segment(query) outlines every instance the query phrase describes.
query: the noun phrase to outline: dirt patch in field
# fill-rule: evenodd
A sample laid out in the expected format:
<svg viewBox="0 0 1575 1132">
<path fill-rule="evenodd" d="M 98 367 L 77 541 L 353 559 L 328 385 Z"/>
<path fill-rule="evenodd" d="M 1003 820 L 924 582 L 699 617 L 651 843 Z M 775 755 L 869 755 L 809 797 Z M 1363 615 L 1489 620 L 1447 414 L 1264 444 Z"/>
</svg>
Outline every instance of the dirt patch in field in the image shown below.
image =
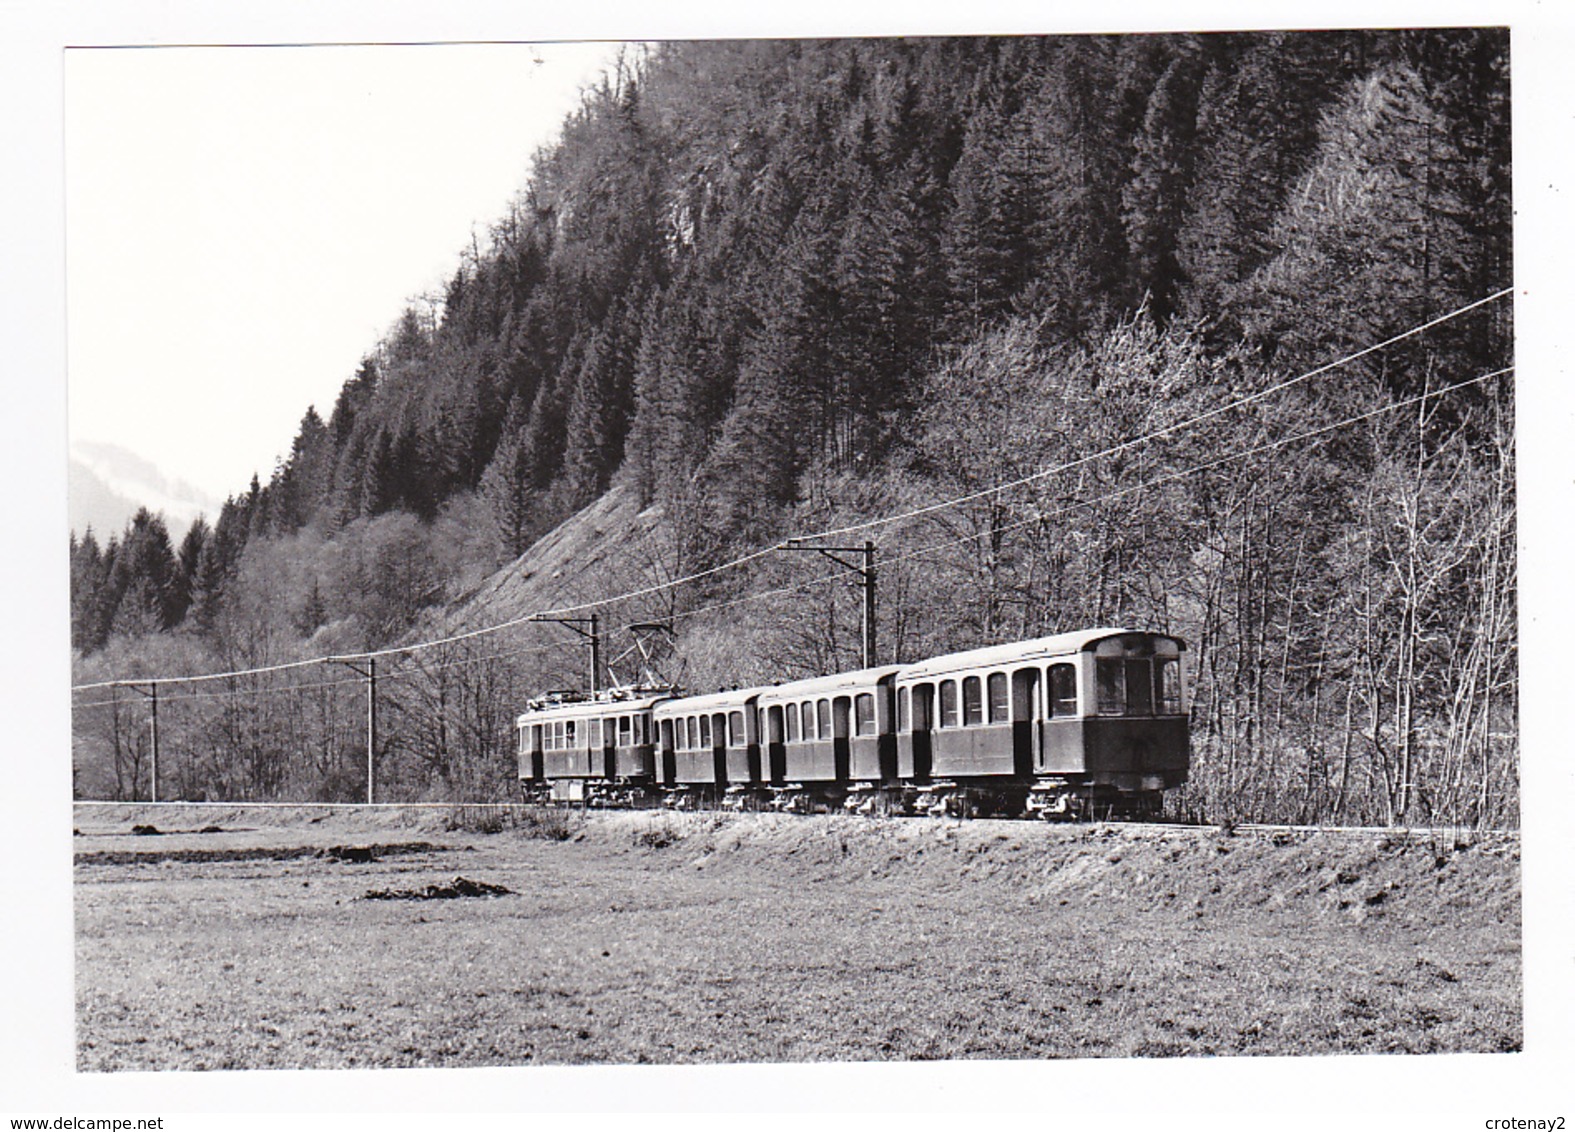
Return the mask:
<svg viewBox="0 0 1575 1132">
<path fill-rule="evenodd" d="M 450 851 L 448 846 L 419 841 L 356 846 L 336 845 L 327 847 L 295 846 L 150 850 L 146 851 L 110 850 L 79 852 L 73 856 L 76 865 L 120 865 L 163 862 L 206 863 L 267 860 L 284 861 L 305 858 L 322 858 L 345 863 L 371 863 L 381 858 Z"/>
<path fill-rule="evenodd" d="M 362 898 L 368 900 L 442 900 L 464 898 L 487 898 L 512 894 L 511 890 L 504 886 L 474 881 L 458 875 L 448 884 L 430 884 L 418 889 L 369 889 Z"/>
</svg>

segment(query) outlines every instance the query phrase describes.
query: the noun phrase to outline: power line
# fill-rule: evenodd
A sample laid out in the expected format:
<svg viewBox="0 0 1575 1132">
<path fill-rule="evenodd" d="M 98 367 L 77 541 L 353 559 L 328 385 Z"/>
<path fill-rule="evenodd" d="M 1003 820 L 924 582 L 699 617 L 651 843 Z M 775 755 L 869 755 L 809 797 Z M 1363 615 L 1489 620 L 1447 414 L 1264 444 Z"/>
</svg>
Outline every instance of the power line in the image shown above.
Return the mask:
<svg viewBox="0 0 1575 1132">
<path fill-rule="evenodd" d="M 351 654 L 340 659 L 370 659 L 413 653 L 480 637 L 554 616 L 563 616 L 656 594 L 729 571 L 768 556 L 788 541 L 824 539 L 894 524 L 952 508 L 1054 475 L 1189 427 L 1280 392 L 1407 339 L 1511 294 L 1514 288 L 1506 288 L 1329 363 L 1226 404 L 1073 460 L 1037 471 L 1027 476 L 909 511 L 795 537 L 690 574 L 612 596 L 534 612 L 527 615 L 434 640 Z M 158 683 L 190 683 L 266 673 L 330 662 L 329 656 L 231 672 L 156 678 Z M 105 681 L 72 687 L 73 692 L 118 685 L 126 681 Z"/>
<path fill-rule="evenodd" d="M 1236 452 L 1154 479 L 1123 487 L 1093 498 L 1077 500 L 1050 511 L 993 529 L 992 533 L 1002 533 L 1039 523 L 1053 517 L 1171 482 L 1228 463 L 1329 433 L 1335 430 L 1505 375 L 1515 370 L 1511 366 L 1375 408 L 1318 428 Z M 949 547 L 976 541 L 984 535 L 975 534 L 935 544 L 885 559 L 886 564 L 918 558 Z"/>
<path fill-rule="evenodd" d="M 210 699 L 219 699 L 307 691 L 364 684 L 359 677 L 338 680 L 320 681 L 276 687 L 259 687 L 208 692 L 195 692 L 161 696 L 163 702 Z M 379 676 L 382 681 L 394 681 L 462 665 L 487 662 L 525 654 L 546 652 L 570 647 L 574 642 L 562 641 L 522 647 L 481 656 L 464 657 Z M 173 683 L 183 683 L 185 679 L 159 677 L 113 681 L 102 684 L 83 685 L 73 691 L 104 687 Z M 74 705 L 78 710 L 106 706 L 125 701 L 110 699 Z M 329 663 L 325 658 L 304 663 Z M 355 659 L 365 654 L 349 654 Z"/>
<path fill-rule="evenodd" d="M 1038 524 L 1055 517 L 1179 480 L 1223 465 L 1312 438 L 1512 373 L 1515 367 L 1511 366 L 1380 406 L 1313 429 L 1241 450 L 1152 479 L 1129 485 L 1093 497 L 1074 500 L 1054 509 L 996 528 L 991 533 L 1003 533 Z M 796 593 L 846 577 L 837 572 L 672 614 L 671 620 L 687 619 L 728 608 Z M 474 657 L 464 657 L 386 675 L 385 680 L 403 679 L 461 665 L 480 663 L 526 654 L 546 652 L 569 647 L 573 642 L 554 642 Z M 291 686 L 165 696 L 165 702 L 299 691 L 362 684 L 360 679 L 321 682 Z M 884 559 L 883 565 L 925 558 L 945 549 L 977 541 L 982 535 L 968 535 L 928 545 Z M 115 699 L 77 705 L 80 710 L 119 703 Z M 109 682 L 110 686 L 154 683 L 149 679 Z M 179 683 L 177 678 L 158 678 L 157 683 Z M 630 624 L 613 628 L 628 630 Z"/>
<path fill-rule="evenodd" d="M 1278 393 L 1411 337 L 1512 293 L 1513 288 L 1506 288 L 1393 337 L 1315 369 L 1187 419 L 1127 440 L 1113 446 L 1068 462 L 1041 469 L 1029 475 L 955 498 L 906 512 L 801 536 L 805 539 L 831 538 L 907 520 L 974 501 L 1057 474 L 1197 424 L 1229 411 L 1241 408 L 1273 394 Z"/>
</svg>

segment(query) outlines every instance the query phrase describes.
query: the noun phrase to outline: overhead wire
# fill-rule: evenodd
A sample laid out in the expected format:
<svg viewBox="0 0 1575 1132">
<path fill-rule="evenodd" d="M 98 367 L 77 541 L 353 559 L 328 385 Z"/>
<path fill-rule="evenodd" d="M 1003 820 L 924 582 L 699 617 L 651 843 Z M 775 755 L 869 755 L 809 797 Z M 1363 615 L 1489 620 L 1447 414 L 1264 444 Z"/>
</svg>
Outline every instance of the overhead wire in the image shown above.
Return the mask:
<svg viewBox="0 0 1575 1132">
<path fill-rule="evenodd" d="M 1118 488 L 1094 497 L 1074 500 L 1050 511 L 1041 511 L 1024 519 L 992 528 L 989 535 L 997 535 L 1044 522 L 1051 518 L 1153 488 L 1236 461 L 1303 441 L 1509 374 L 1516 367 L 1510 366 L 1393 402 L 1309 430 L 1244 449 L 1152 479 Z M 808 589 L 844 578 L 843 572 L 836 572 L 676 613 L 670 619 L 684 619 Z M 459 665 L 479 663 L 525 654 L 557 650 L 575 645 L 571 640 L 514 649 L 478 657 L 464 657 L 386 675 L 385 680 L 401 679 Z M 207 693 L 172 694 L 165 697 L 165 702 L 306 690 L 363 683 L 359 678 L 283 687 Z M 982 532 L 935 543 L 883 559 L 882 566 L 930 557 L 939 551 L 974 542 L 986 536 Z M 79 705 L 80 709 L 109 705 L 119 701 L 109 700 Z M 112 682 L 121 686 L 156 682 L 144 679 Z M 632 629 L 633 623 L 615 628 Z"/>
<path fill-rule="evenodd" d="M 690 574 L 607 597 L 537 611 L 498 623 L 432 640 L 336 656 L 327 656 L 229 672 L 95 682 L 72 687 L 73 692 L 138 683 L 192 683 L 274 672 L 344 660 L 365 660 L 415 653 L 476 638 L 534 622 L 595 609 L 675 589 L 767 557 L 789 542 L 825 539 L 891 525 L 950 509 L 1058 474 L 1195 425 L 1280 392 L 1410 338 L 1513 293 L 1510 286 L 1302 374 L 1194 416 L 1120 442 L 1096 452 L 1040 470 L 1020 478 L 906 511 L 787 539 Z"/>
<path fill-rule="evenodd" d="M 1292 443 L 1317 437 L 1348 426 L 1506 375 L 1515 369 L 1511 366 L 1381 406 L 1311 430 L 1235 452 L 1153 479 L 1125 486 L 1090 499 L 1079 499 L 1052 510 L 1038 513 L 1023 520 L 993 528 L 990 532 L 964 536 L 883 559 L 883 566 L 924 556 L 938 550 L 977 541 L 981 538 L 1037 524 L 1051 518 L 1169 483 L 1225 464 L 1284 447 Z"/>
<path fill-rule="evenodd" d="M 1387 339 L 1312 370 L 1189 418 L 1123 441 L 1111 447 L 1063 463 L 1040 469 L 1031 474 L 957 497 L 897 514 L 832 528 L 799 537 L 807 540 L 830 538 L 900 522 L 971 502 L 1040 480 L 1203 422 L 1221 414 L 1238 409 L 1295 386 L 1414 336 L 1512 293 L 1513 287 L 1504 289 Z"/>
</svg>

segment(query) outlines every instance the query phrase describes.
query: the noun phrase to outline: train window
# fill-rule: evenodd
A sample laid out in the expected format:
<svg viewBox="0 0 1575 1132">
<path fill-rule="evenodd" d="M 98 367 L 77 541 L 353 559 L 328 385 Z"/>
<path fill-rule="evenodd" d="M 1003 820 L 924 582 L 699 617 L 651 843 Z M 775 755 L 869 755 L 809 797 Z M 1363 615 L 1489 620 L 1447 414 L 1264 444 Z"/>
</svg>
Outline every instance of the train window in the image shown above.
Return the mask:
<svg viewBox="0 0 1575 1132">
<path fill-rule="evenodd" d="M 855 700 L 855 730 L 857 735 L 873 735 L 876 731 L 876 714 L 874 696 L 870 693 L 860 693 Z"/>
<path fill-rule="evenodd" d="M 1160 712 L 1166 714 L 1178 714 L 1182 713 L 1180 674 L 1180 665 L 1178 660 L 1168 659 L 1159 661 L 1159 674 Z"/>
<path fill-rule="evenodd" d="M 940 701 L 939 724 L 941 728 L 958 727 L 958 715 L 957 684 L 955 680 L 943 680 L 940 685 Z"/>
<path fill-rule="evenodd" d="M 1051 714 L 1053 718 L 1072 716 L 1077 715 L 1076 671 L 1074 666 L 1068 662 L 1050 666 L 1049 676 Z"/>
<path fill-rule="evenodd" d="M 1097 708 L 1100 715 L 1120 715 L 1126 713 L 1125 663 L 1121 658 L 1097 658 L 1095 663 L 1097 692 Z"/>
<path fill-rule="evenodd" d="M 898 690 L 897 705 L 897 730 L 907 732 L 910 728 L 910 690 L 905 687 Z"/>
<path fill-rule="evenodd" d="M 704 749 L 713 745 L 711 730 L 711 719 L 709 715 L 700 716 L 699 725 L 699 731 L 700 747 Z"/>
<path fill-rule="evenodd" d="M 818 725 L 817 734 L 822 739 L 833 738 L 834 734 L 832 729 L 831 706 L 829 699 L 820 699 L 817 704 L 817 721 Z"/>
<path fill-rule="evenodd" d="M 933 685 L 925 684 L 914 687 L 912 698 L 912 725 L 914 731 L 929 731 L 933 725 L 933 704 L 934 690 Z"/>
<path fill-rule="evenodd" d="M 1127 701 L 1127 713 L 1134 715 L 1153 715 L 1153 673 L 1152 662 L 1147 658 L 1125 660 L 1125 678 Z"/>
<path fill-rule="evenodd" d="M 698 749 L 700 746 L 700 739 L 699 724 L 696 717 L 688 717 L 687 724 L 688 745 L 689 749 Z"/>
<path fill-rule="evenodd" d="M 566 748 L 574 748 L 577 744 L 577 722 L 573 720 L 568 720 L 565 725 Z"/>
<path fill-rule="evenodd" d="M 784 712 L 785 722 L 785 742 L 798 742 L 798 728 L 799 714 L 796 705 L 786 705 Z"/>
<path fill-rule="evenodd" d="M 652 717 L 647 714 L 642 714 L 636 717 L 638 735 L 636 737 L 637 743 L 647 745 L 652 743 Z"/>
<path fill-rule="evenodd" d="M 626 747 L 632 745 L 632 720 L 630 716 L 620 716 L 617 720 L 617 745 Z"/>
<path fill-rule="evenodd" d="M 729 745 L 737 747 L 746 745 L 745 726 L 744 715 L 742 711 L 736 710 L 729 713 L 728 720 L 728 739 Z"/>
<path fill-rule="evenodd" d="M 1008 682 L 1005 673 L 991 673 L 987 679 L 988 705 L 988 722 L 993 723 L 1009 722 Z"/>
<path fill-rule="evenodd" d="M 807 701 L 800 705 L 800 711 L 803 725 L 802 734 L 805 741 L 816 739 L 814 708 L 812 702 Z"/>
<path fill-rule="evenodd" d="M 963 722 L 966 727 L 983 723 L 982 682 L 978 676 L 970 676 L 963 679 Z"/>
</svg>

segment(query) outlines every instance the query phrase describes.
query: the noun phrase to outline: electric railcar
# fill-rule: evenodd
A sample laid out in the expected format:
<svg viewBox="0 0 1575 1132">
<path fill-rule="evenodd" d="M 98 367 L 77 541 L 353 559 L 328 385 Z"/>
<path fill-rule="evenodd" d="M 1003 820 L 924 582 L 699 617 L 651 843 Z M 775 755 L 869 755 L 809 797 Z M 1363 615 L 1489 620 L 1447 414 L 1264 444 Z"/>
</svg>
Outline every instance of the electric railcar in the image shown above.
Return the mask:
<svg viewBox="0 0 1575 1132">
<path fill-rule="evenodd" d="M 1102 627 L 951 654 L 906 665 L 894 665 L 692 697 L 668 688 L 625 689 L 593 696 L 565 694 L 532 702 L 518 718 L 519 772 L 526 799 L 605 805 L 723 806 L 807 811 L 843 808 L 862 812 L 1063 817 L 1156 812 L 1164 792 L 1185 782 L 1190 758 L 1180 639 L 1162 634 Z"/>
</svg>

